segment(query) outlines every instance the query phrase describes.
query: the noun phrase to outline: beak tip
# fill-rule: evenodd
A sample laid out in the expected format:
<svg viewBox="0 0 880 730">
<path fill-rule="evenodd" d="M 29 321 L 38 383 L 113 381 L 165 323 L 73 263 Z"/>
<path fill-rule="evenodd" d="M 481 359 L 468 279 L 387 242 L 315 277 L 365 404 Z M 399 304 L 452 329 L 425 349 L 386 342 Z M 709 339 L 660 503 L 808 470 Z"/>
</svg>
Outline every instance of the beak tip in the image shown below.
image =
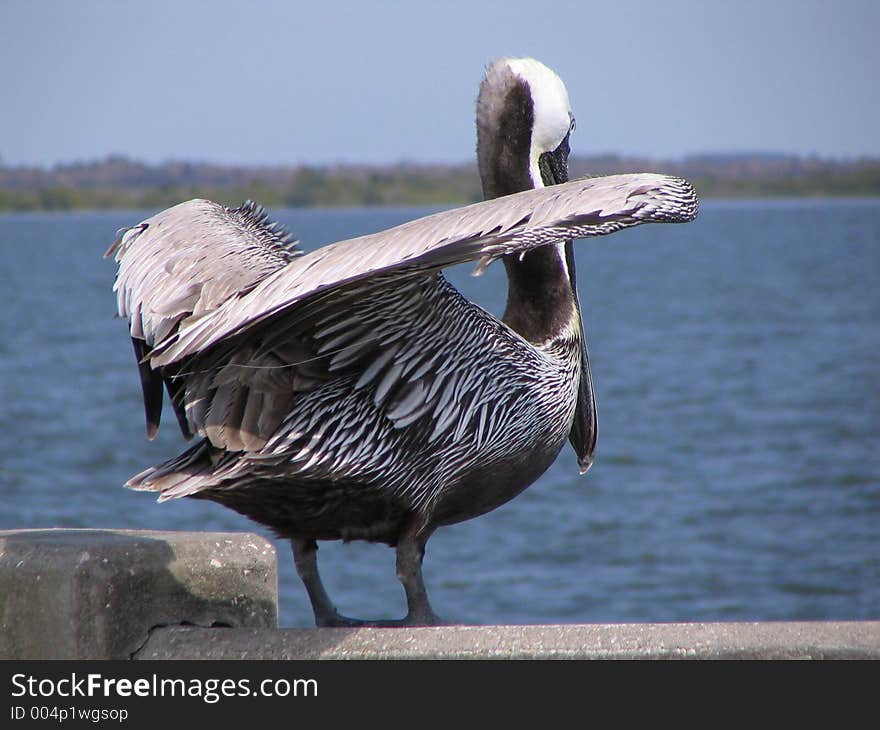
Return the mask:
<svg viewBox="0 0 880 730">
<path fill-rule="evenodd" d="M 593 463 L 593 459 L 591 455 L 588 455 L 578 459 L 579 470 L 579 474 L 583 475 L 587 473 L 591 467 Z"/>
</svg>

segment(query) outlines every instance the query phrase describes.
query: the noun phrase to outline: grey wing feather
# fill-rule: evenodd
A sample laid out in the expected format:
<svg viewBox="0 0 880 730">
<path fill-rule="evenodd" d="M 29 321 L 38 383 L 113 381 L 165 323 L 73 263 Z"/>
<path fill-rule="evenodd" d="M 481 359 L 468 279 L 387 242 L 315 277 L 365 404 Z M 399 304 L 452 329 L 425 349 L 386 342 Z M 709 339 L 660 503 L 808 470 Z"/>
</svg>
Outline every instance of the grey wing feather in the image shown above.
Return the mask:
<svg viewBox="0 0 880 730">
<path fill-rule="evenodd" d="M 131 242 L 124 241 L 117 254 L 120 267 L 116 285 L 122 314 L 132 317 L 132 333 L 140 326 L 154 348 L 149 355 L 154 368 L 180 361 L 304 302 L 350 284 L 375 277 L 406 278 L 468 261 L 478 261 L 483 267 L 500 256 L 570 239 L 606 234 L 646 222 L 687 222 L 697 215 L 697 197 L 691 184 L 679 178 L 644 173 L 582 179 L 555 186 L 531 190 L 418 219 L 389 230 L 333 244 L 294 259 L 262 278 L 250 288 L 220 282 L 214 290 L 201 285 L 198 296 L 191 288 L 201 265 L 218 274 L 224 267 L 215 248 L 224 243 L 234 253 L 242 241 L 228 239 L 228 230 L 214 231 L 216 222 L 204 219 L 203 200 L 182 225 L 200 241 L 185 248 L 188 261 L 152 274 L 167 255 L 167 236 L 148 230 L 137 233 Z M 157 302 L 182 299 L 187 306 L 176 305 L 170 315 Z M 182 314 L 192 303 L 210 293 L 205 305 L 193 307 L 192 315 Z M 162 319 L 171 316 L 175 326 L 168 328 Z"/>
<path fill-rule="evenodd" d="M 195 199 L 165 210 L 136 226 L 122 231 L 104 256 L 115 256 L 119 269 L 114 287 L 117 294 L 119 316 L 130 318 L 132 335 L 143 340 L 152 347 L 167 337 L 183 318 L 197 319 L 215 310 L 233 296 L 242 296 L 270 274 L 284 267 L 301 254 L 288 234 L 275 224 L 270 223 L 261 207 L 249 202 L 238 208 L 227 208 L 211 201 Z"/>
<path fill-rule="evenodd" d="M 154 345 L 174 333 L 182 320 L 199 318 L 213 311 L 234 296 L 242 296 L 270 274 L 284 267 L 301 253 L 288 233 L 268 219 L 263 208 L 249 201 L 239 208 L 227 208 L 206 200 L 192 200 L 164 211 L 134 227 L 122 230 L 105 256 L 115 255 L 119 270 L 114 288 L 117 293 L 119 316 L 128 317 L 142 384 L 148 437 L 155 437 L 161 415 L 163 382 L 168 391 L 184 436 L 188 438 L 197 432 L 203 432 L 206 419 L 219 418 L 220 405 L 207 414 L 207 403 L 199 390 L 204 390 L 204 383 L 175 380 L 153 370 L 147 361 Z M 229 388 L 217 392 L 227 396 L 230 406 L 236 403 Z"/>
</svg>

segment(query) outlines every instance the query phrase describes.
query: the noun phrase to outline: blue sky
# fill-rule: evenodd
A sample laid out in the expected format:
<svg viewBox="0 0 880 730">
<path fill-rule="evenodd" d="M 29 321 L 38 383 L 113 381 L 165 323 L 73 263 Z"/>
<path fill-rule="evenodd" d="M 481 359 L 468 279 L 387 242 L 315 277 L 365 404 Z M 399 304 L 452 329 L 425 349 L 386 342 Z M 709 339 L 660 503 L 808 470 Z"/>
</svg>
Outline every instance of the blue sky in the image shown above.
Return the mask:
<svg viewBox="0 0 880 730">
<path fill-rule="evenodd" d="M 7 164 L 51 164 L 121 154 L 151 162 L 175 159 L 254 164 L 428 162 L 461 162 L 474 158 L 474 100 L 483 68 L 495 56 L 532 55 L 554 68 L 566 83 L 578 123 L 573 151 L 673 157 L 719 151 L 774 151 L 830 157 L 880 156 L 880 42 L 880 3 L 869 0 L 690 2 L 682 0 L 610 2 L 534 0 L 411 2 L 325 0 L 321 2 L 114 0 L 41 1 L 0 0 L 0 159 Z"/>
</svg>

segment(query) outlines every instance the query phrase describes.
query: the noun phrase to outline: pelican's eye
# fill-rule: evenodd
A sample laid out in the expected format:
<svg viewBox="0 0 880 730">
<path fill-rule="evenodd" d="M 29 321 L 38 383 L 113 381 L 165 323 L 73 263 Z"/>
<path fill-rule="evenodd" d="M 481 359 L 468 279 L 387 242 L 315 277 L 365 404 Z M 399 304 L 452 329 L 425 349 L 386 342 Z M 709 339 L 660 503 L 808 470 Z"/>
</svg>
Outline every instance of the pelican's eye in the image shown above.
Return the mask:
<svg viewBox="0 0 880 730">
<path fill-rule="evenodd" d="M 570 114 L 570 122 L 569 133 L 573 133 L 575 131 L 576 127 L 576 121 L 574 116 Z"/>
</svg>

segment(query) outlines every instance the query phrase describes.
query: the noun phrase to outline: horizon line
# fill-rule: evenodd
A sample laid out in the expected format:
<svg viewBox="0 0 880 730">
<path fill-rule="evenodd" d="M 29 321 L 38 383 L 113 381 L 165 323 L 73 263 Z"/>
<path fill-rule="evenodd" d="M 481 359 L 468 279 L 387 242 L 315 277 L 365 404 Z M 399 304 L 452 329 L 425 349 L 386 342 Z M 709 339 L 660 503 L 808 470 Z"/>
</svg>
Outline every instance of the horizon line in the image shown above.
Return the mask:
<svg viewBox="0 0 880 730">
<path fill-rule="evenodd" d="M 25 162 L 9 163 L 0 155 L 0 170 L 35 170 L 50 171 L 54 169 L 101 164 L 114 161 L 121 161 L 151 167 L 180 164 L 223 167 L 228 168 L 348 168 L 417 167 L 467 167 L 476 165 L 475 160 L 450 161 L 402 159 L 379 162 L 359 162 L 343 160 L 318 162 L 234 162 L 178 157 L 170 157 L 157 161 L 151 161 L 131 155 L 113 152 L 97 157 L 87 157 L 49 163 Z M 745 160 L 814 161 L 828 163 L 849 163 L 880 162 L 880 155 L 867 153 L 855 155 L 831 155 L 765 150 L 719 150 L 689 153 L 682 155 L 658 155 L 631 153 L 621 153 L 612 151 L 572 153 L 570 160 L 608 158 L 623 160 L 651 160 L 675 163 L 684 163 L 694 161 L 736 161 Z"/>
</svg>

